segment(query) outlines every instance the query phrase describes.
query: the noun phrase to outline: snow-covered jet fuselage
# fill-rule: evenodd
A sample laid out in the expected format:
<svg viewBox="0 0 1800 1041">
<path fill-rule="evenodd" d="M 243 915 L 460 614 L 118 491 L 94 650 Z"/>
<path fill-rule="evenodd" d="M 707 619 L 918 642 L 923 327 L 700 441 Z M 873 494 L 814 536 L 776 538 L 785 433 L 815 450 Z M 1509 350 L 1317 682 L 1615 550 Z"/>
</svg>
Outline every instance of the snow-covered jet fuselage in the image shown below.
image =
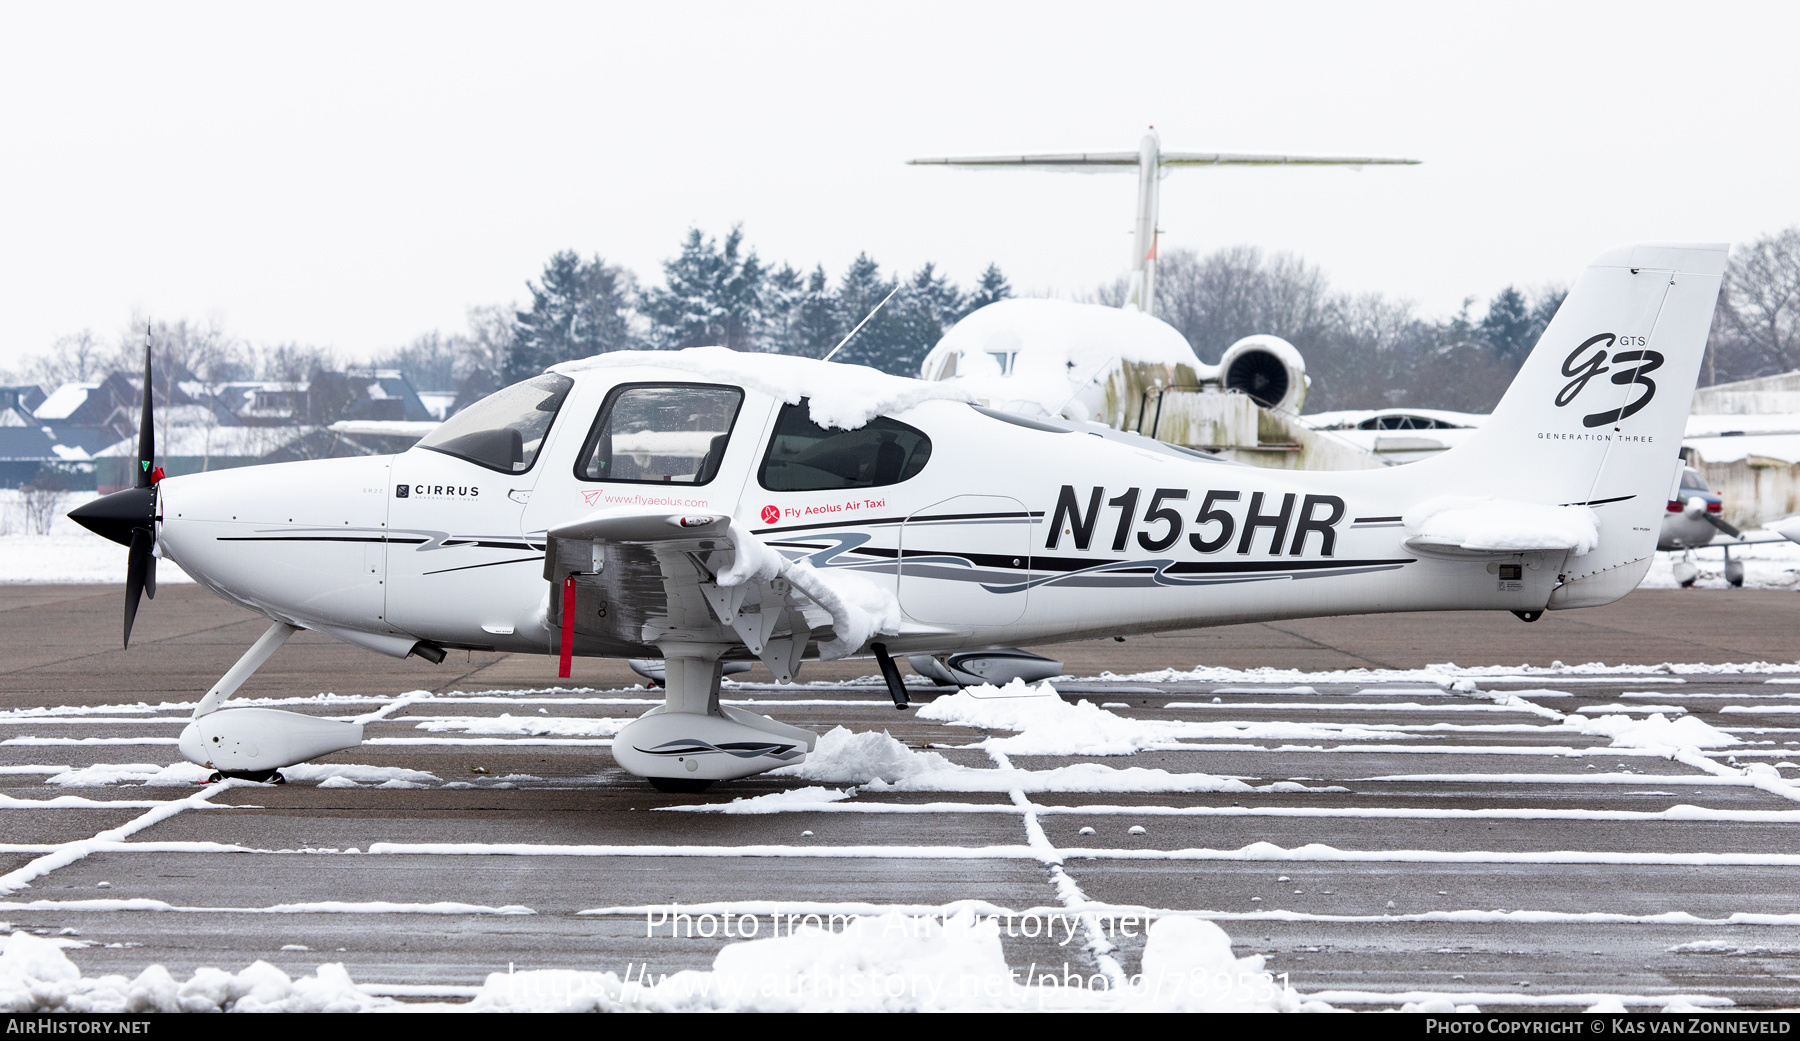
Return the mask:
<svg viewBox="0 0 1800 1041">
<path fill-rule="evenodd" d="M 810 733 L 717 703 L 720 661 L 759 659 L 784 680 L 807 658 L 879 655 L 951 651 L 1299 616 L 1425 610 L 1539 611 L 1607 604 L 1633 589 L 1649 565 L 1678 470 L 1677 451 L 1726 257 L 1724 246 L 1633 246 L 1606 253 L 1581 278 L 1488 423 L 1464 446 L 1404 467 L 1344 473 L 1249 468 L 1096 426 L 989 412 L 963 399 L 957 386 L 884 376 L 866 369 L 717 349 L 612 355 L 560 365 L 460 413 L 414 449 L 397 456 L 270 465 L 171 478 L 156 484 L 156 545 L 208 589 L 274 620 L 269 633 L 203 701 L 181 747 L 193 759 L 227 772 L 259 773 L 361 740 L 291 713 L 218 706 L 295 628 L 312 628 L 388 654 L 438 656 L 450 648 L 666 659 L 669 701 L 619 734 L 613 752 L 623 766 L 666 787 L 693 787 L 798 761 L 813 746 Z"/>
</svg>

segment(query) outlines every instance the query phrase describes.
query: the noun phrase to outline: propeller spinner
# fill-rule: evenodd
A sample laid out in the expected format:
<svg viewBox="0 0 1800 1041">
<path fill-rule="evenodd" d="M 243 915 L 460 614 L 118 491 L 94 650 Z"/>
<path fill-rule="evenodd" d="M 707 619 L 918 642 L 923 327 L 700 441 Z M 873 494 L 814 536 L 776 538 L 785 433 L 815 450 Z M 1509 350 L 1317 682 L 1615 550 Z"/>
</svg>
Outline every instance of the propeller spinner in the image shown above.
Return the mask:
<svg viewBox="0 0 1800 1041">
<path fill-rule="evenodd" d="M 154 465 L 153 394 L 150 332 L 146 332 L 143 396 L 138 436 L 138 447 L 134 486 L 101 497 L 70 512 L 69 517 L 98 535 L 129 547 L 126 596 L 123 620 L 123 642 L 127 648 L 140 601 L 143 595 L 155 596 L 155 535 L 156 483 L 163 475 Z"/>
</svg>

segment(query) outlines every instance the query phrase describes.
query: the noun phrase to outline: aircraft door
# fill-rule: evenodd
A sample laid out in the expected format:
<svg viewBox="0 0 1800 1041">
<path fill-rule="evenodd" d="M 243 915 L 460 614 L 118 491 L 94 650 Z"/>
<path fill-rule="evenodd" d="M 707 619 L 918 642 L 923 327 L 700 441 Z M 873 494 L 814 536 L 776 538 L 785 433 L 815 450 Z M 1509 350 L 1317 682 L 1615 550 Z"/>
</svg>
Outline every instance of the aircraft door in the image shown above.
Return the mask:
<svg viewBox="0 0 1800 1041">
<path fill-rule="evenodd" d="M 904 613 L 921 622 L 997 625 L 1012 623 L 1024 615 L 1028 599 L 1034 521 L 1022 502 L 1006 496 L 961 495 L 935 504 L 910 514 L 902 528 L 899 600 Z"/>
<path fill-rule="evenodd" d="M 589 403 L 565 436 L 582 439 L 573 457 L 560 456 L 554 468 L 531 494 L 521 520 L 526 538 L 540 543 L 549 529 L 603 509 L 628 508 L 729 513 L 736 509 L 772 404 L 769 398 L 733 385 L 667 382 L 623 384 L 609 389 L 602 401 Z"/>
</svg>

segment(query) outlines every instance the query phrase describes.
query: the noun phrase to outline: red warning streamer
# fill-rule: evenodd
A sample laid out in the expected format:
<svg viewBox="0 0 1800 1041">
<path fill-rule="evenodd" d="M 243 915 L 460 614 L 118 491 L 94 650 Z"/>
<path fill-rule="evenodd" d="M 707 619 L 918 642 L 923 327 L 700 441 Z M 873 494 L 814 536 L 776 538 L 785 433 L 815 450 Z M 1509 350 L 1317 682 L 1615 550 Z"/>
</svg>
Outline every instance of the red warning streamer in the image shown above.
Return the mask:
<svg viewBox="0 0 1800 1041">
<path fill-rule="evenodd" d="M 574 574 L 565 577 L 563 595 L 559 678 L 567 678 L 571 677 L 572 656 L 576 607 L 576 582 Z"/>
</svg>

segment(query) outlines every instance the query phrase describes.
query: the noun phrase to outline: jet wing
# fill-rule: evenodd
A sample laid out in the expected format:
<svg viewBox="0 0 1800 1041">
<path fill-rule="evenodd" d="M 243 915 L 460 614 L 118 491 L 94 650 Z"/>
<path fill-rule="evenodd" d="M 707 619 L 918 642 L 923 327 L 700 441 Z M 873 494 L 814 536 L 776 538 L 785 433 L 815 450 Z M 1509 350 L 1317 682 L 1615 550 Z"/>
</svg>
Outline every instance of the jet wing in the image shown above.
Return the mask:
<svg viewBox="0 0 1800 1041">
<path fill-rule="evenodd" d="M 791 682 L 810 646 L 823 658 L 843 657 L 860 649 L 872 636 L 899 630 L 900 611 L 891 593 L 858 576 L 826 573 L 789 561 L 725 515 L 627 509 L 604 510 L 549 531 L 544 576 L 552 584 L 549 619 L 553 628 L 584 653 L 618 654 L 620 648 L 645 649 L 670 642 L 742 646 L 767 665 L 780 682 Z"/>
<path fill-rule="evenodd" d="M 1159 161 L 1166 166 L 1229 165 L 1279 166 L 1284 165 L 1337 165 L 1358 167 L 1370 165 L 1417 165 L 1422 161 L 1406 158 L 1321 156 L 1213 153 L 1162 152 Z"/>
<path fill-rule="evenodd" d="M 1033 168 L 1063 171 L 1090 171 L 1094 168 L 1138 168 L 1141 158 L 1139 151 L 1103 153 L 1081 153 L 921 158 L 908 160 L 908 165 L 933 165 L 978 168 Z M 1416 165 L 1421 161 L 1404 158 L 1315 156 L 1268 154 L 1161 152 L 1157 160 L 1164 166 L 1203 166 L 1244 165 L 1269 166 L 1298 165 L 1337 165 L 1358 167 L 1370 165 Z"/>
</svg>

